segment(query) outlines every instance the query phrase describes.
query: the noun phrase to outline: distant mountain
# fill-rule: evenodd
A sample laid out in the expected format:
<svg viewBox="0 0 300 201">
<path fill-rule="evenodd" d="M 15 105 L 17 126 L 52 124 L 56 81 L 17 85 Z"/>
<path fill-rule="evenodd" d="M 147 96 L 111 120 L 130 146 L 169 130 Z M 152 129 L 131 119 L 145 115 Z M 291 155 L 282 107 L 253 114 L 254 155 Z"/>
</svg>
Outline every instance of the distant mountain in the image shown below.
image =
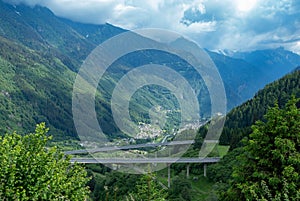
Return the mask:
<svg viewBox="0 0 300 201">
<path fill-rule="evenodd" d="M 212 59 L 217 67 L 224 82 L 228 98 L 230 100 L 230 104 L 228 106 L 229 110 L 236 106 L 253 97 L 256 92 L 264 87 L 268 82 L 265 80 L 269 80 L 268 74 L 263 72 L 260 67 L 251 64 L 241 59 L 237 59 L 216 53 L 208 51 L 209 54 Z"/>
<path fill-rule="evenodd" d="M 56 139 L 77 138 L 72 117 L 72 89 L 76 74 L 82 63 L 91 51 L 103 41 L 122 32 L 127 31 L 109 24 L 98 25 L 84 24 L 75 22 L 55 16 L 49 9 L 40 6 L 30 7 L 21 4 L 16 6 L 5 3 L 0 0 L 0 116 L 0 131 L 3 133 L 11 130 L 24 131 L 32 130 L 36 123 L 43 121 L 47 123 Z M 154 63 L 172 66 L 183 75 L 196 90 L 201 92 L 198 96 L 201 107 L 201 116 L 207 116 L 210 111 L 210 101 L 208 97 L 208 92 L 202 80 L 186 62 L 169 54 L 164 54 L 158 51 L 151 51 L 147 53 L 133 53 L 117 61 L 110 70 L 113 76 L 104 78 L 101 82 L 108 86 L 103 92 L 99 86 L 99 96 L 96 103 L 97 116 L 103 130 L 112 138 L 122 135 L 115 124 L 112 115 L 109 98 L 115 85 L 122 76 L 132 68 L 145 64 Z M 252 97 L 256 92 L 276 76 L 283 74 L 292 70 L 283 70 L 277 66 L 273 67 L 274 62 L 270 64 L 269 57 L 260 57 L 260 62 L 251 61 L 248 57 L 237 56 L 233 58 L 212 52 L 208 52 L 219 70 L 226 89 L 229 109 Z M 149 110 L 152 106 L 163 103 L 170 108 L 178 107 L 178 103 L 174 99 L 170 92 L 157 86 L 156 88 L 144 88 L 133 97 L 136 103 L 131 104 L 132 112 L 132 118 L 137 122 L 149 117 Z M 276 59 L 289 68 L 299 66 L 298 57 L 286 51 L 280 50 L 286 54 L 277 54 Z M 264 62 L 264 58 L 269 60 Z M 158 93 L 163 92 L 163 96 Z"/>
<path fill-rule="evenodd" d="M 284 75 L 292 71 L 295 67 L 300 65 L 300 57 L 299 55 L 292 52 L 288 51 L 281 47 L 280 48 L 272 49 L 260 50 L 249 52 L 236 52 L 232 54 L 232 57 L 242 59 L 246 61 L 254 66 L 259 67 L 262 72 L 262 73 L 267 74 L 269 79 L 266 81 L 270 82 L 274 81 L 280 78 Z"/>
<path fill-rule="evenodd" d="M 222 51 L 218 51 L 218 53 L 212 52 L 208 52 L 214 61 L 219 70 L 222 77 L 226 85 L 229 85 L 225 89 L 229 90 L 229 86 L 231 90 L 235 91 L 239 99 L 236 99 L 238 103 L 235 106 L 253 97 L 256 92 L 261 89 L 267 84 L 274 81 L 291 72 L 295 67 L 300 65 L 300 55 L 294 53 L 283 49 L 284 48 L 279 48 L 275 49 L 259 50 L 251 52 L 239 52 L 226 50 Z M 229 109 L 233 108 L 229 106 Z"/>
</svg>

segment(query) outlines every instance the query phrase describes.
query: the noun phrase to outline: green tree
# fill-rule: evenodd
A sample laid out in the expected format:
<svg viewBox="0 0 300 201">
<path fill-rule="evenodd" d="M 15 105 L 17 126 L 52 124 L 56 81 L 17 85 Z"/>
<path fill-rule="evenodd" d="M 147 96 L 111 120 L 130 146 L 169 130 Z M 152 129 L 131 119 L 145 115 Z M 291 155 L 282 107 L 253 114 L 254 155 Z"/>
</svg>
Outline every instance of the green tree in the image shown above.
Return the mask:
<svg viewBox="0 0 300 201">
<path fill-rule="evenodd" d="M 64 154 L 57 150 L 56 147 L 46 148 L 46 143 L 52 138 L 45 135 L 48 131 L 44 123 L 42 123 L 38 125 L 37 124 L 35 132 L 24 136 L 19 135 L 15 133 L 6 135 L 0 138 L 0 200 L 28 200 L 32 201 L 37 200 L 84 200 L 90 192 L 86 186 L 88 180 L 85 169 L 77 164 L 70 164 L 70 157 L 65 157 Z"/>
<path fill-rule="evenodd" d="M 277 104 L 273 108 L 269 109 L 265 116 L 266 122 L 258 121 L 252 127 L 253 131 L 250 135 L 248 140 L 245 140 L 244 152 L 239 158 L 239 166 L 234 166 L 233 178 L 229 190 L 222 195 L 222 200 L 269 200 L 273 201 L 278 200 L 293 201 L 300 200 L 300 177 L 299 173 L 300 167 L 300 109 L 296 107 L 300 100 L 293 97 L 282 110 Z"/>
<path fill-rule="evenodd" d="M 184 176 L 180 176 L 175 178 L 174 178 L 170 189 L 169 190 L 169 195 L 168 200 L 173 201 L 191 201 L 192 198 L 191 197 L 192 191 L 191 193 L 192 188 L 191 184 Z"/>
<path fill-rule="evenodd" d="M 155 179 L 154 180 L 155 176 L 156 175 L 149 173 L 141 177 L 140 181 L 137 183 L 136 188 L 136 192 L 130 194 L 127 198 L 127 200 L 134 201 L 166 201 L 166 197 L 168 196 L 167 191 L 160 186 L 159 185 Z"/>
</svg>

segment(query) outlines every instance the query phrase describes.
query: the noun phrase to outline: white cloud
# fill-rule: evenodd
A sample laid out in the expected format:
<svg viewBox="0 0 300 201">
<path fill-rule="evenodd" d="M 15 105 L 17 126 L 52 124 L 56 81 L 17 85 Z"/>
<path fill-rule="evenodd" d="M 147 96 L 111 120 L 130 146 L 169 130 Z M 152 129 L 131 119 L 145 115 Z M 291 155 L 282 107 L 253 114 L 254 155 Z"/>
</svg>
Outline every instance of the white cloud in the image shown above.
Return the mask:
<svg viewBox="0 0 300 201">
<path fill-rule="evenodd" d="M 290 48 L 296 53 L 300 55 L 300 39 L 299 41 L 293 44 L 292 44 Z"/>
<path fill-rule="evenodd" d="M 185 25 L 181 23 L 178 23 L 178 25 L 176 28 L 177 31 L 187 35 L 191 34 L 196 35 L 194 34 L 199 34 L 204 33 L 202 34 L 207 34 L 207 32 L 211 32 L 216 31 L 217 26 L 217 22 L 215 21 L 210 21 L 206 22 L 196 22 L 192 23 L 189 25 Z"/>
<path fill-rule="evenodd" d="M 97 24 L 108 22 L 127 29 L 144 28 L 163 28 L 172 30 L 186 35 L 199 42 L 201 46 L 213 49 L 235 49 L 244 50 L 268 47 L 272 47 L 285 46 L 291 49 L 299 50 L 299 45 L 297 41 L 287 42 L 299 35 L 300 25 L 300 1 L 296 0 L 149 0 L 145 1 L 137 0 L 38 0 L 5 0 L 15 3 L 26 3 L 32 6 L 36 4 L 48 7 L 57 15 L 77 21 Z"/>
</svg>

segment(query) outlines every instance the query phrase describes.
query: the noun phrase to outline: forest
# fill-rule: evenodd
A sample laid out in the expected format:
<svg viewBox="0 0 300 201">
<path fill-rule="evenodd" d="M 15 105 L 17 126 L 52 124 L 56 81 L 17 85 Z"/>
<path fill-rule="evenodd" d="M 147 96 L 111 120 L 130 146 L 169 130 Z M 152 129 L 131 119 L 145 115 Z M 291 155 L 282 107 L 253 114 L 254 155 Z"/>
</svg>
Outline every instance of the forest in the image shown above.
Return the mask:
<svg viewBox="0 0 300 201">
<path fill-rule="evenodd" d="M 300 179 L 299 172 L 299 158 L 300 148 L 299 144 L 300 128 L 300 70 L 295 71 L 276 81 L 268 85 L 260 91 L 250 100 L 228 113 L 222 136 L 221 144 L 230 145 L 230 151 L 223 157 L 219 163 L 208 166 L 208 178 L 201 177 L 202 171 L 202 165 L 191 165 L 191 173 L 196 176 L 202 179 L 203 183 L 195 185 L 195 181 L 186 178 L 185 173 L 186 166 L 177 164 L 172 165 L 172 169 L 174 176 L 171 187 L 168 191 L 168 195 L 167 200 L 263 200 L 295 200 L 299 199 L 299 183 Z M 115 193 L 114 189 L 118 188 L 118 200 L 122 200 L 128 192 L 134 192 L 137 190 L 136 185 L 130 185 L 130 183 L 139 181 L 140 176 L 121 174 L 116 172 L 112 172 L 103 166 L 99 167 L 92 165 L 87 167 L 89 174 L 94 176 L 90 183 L 93 189 L 92 196 L 94 196 L 94 200 L 105 198 L 107 192 L 111 195 Z M 199 129 L 196 139 L 196 142 L 190 150 L 184 156 L 194 156 L 198 153 L 206 133 L 206 125 Z M 156 173 L 156 181 L 164 181 L 160 178 L 166 177 L 166 170 Z M 198 192 L 203 187 L 209 192 L 205 193 Z M 106 186 L 111 186 L 107 191 L 103 188 Z M 128 190 L 128 186 L 134 187 Z M 211 156 L 218 153 L 214 152 Z"/>
<path fill-rule="evenodd" d="M 171 185 L 168 189 L 168 168 L 151 173 L 150 164 L 148 173 L 139 175 L 122 173 L 101 164 L 79 164 L 70 162 L 73 156 L 66 156 L 65 151 L 85 149 L 75 127 L 72 110 L 73 85 L 77 75 L 89 54 L 99 45 L 117 35 L 129 31 L 108 23 L 94 24 L 74 21 L 58 16 L 49 8 L 39 5 L 13 4 L 20 1 L 0 0 L 0 200 L 40 200 L 143 201 L 147 200 L 160 201 L 215 201 L 219 200 L 230 201 L 238 200 L 247 201 L 257 200 L 266 201 L 300 201 L 300 66 L 300 55 L 277 45 L 272 49 L 260 49 L 245 51 L 215 50 L 203 49 L 214 64 L 223 82 L 227 99 L 226 112 L 218 117 L 226 121 L 218 144 L 207 157 L 220 157 L 220 162 L 207 165 L 207 176 L 203 175 L 204 164 L 189 164 L 189 176 L 187 176 L 187 164 L 170 164 Z M 174 135 L 194 136 L 194 142 L 183 155 L 183 157 L 198 157 L 208 131 L 208 124 L 215 121 L 209 114 L 212 107 L 207 84 L 202 76 L 185 60 L 173 54 L 153 49 L 145 51 L 134 51 L 115 61 L 99 81 L 95 97 L 96 118 L 107 139 L 107 145 L 117 146 L 173 140 Z M 199 113 L 201 126 L 196 128 L 177 131 L 181 117 L 179 112 L 180 105 L 169 89 L 156 85 L 140 87 L 132 96 L 129 108 L 131 121 L 138 125 L 150 125 L 153 117 L 161 115 L 154 110 L 166 110 L 166 121 L 161 136 L 135 139 L 120 130 L 115 122 L 111 104 L 112 94 L 122 77 L 138 66 L 154 64 L 168 67 L 182 76 L 193 89 L 201 109 Z M 150 147 L 132 151 L 149 154 Z M 292 9 L 291 14 L 297 16 L 298 9 Z M 280 29 L 284 24 L 276 18 L 280 23 Z M 156 148 L 164 150 L 163 145 Z M 282 10 L 289 8 L 281 5 Z M 296 40 L 291 38 L 288 44 Z M 180 38 L 174 42 L 181 43 Z M 245 13 L 239 17 L 246 17 Z M 270 38 L 262 43 L 269 42 Z M 257 26 L 262 29 L 267 27 Z"/>
</svg>

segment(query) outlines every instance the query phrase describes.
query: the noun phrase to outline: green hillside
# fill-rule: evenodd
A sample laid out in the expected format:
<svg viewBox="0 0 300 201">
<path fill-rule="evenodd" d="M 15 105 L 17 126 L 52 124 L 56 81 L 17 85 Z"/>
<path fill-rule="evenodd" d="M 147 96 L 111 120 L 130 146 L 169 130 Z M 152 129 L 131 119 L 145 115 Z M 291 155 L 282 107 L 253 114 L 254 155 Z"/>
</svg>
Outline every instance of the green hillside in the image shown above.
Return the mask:
<svg viewBox="0 0 300 201">
<path fill-rule="evenodd" d="M 291 73 L 278 80 L 267 85 L 255 95 L 252 99 L 233 109 L 226 115 L 226 119 L 222 133 L 220 139 L 220 146 L 215 149 L 222 149 L 229 146 L 231 151 L 242 146 L 241 140 L 246 137 L 251 133 L 251 126 L 258 120 L 263 120 L 263 117 L 266 113 L 269 108 L 274 106 L 275 103 L 278 103 L 279 107 L 283 107 L 287 102 L 293 95 L 297 98 L 300 97 L 300 71 L 298 67 Z M 195 139 L 195 143 L 186 154 L 186 156 L 197 156 L 201 147 L 207 132 L 207 124 L 199 128 L 197 135 Z M 218 150 L 214 150 L 211 156 L 219 155 L 223 156 L 222 151 Z"/>
<path fill-rule="evenodd" d="M 0 66 L 2 71 L 0 79 L 1 81 L 1 131 L 4 133 L 9 130 L 16 130 L 18 131 L 31 130 L 37 122 L 45 121 L 52 129 L 52 133 L 56 133 L 56 136 L 64 136 L 75 137 L 74 128 L 71 121 L 72 114 L 70 113 L 71 103 L 67 101 L 71 95 L 72 83 L 76 74 L 71 71 L 62 63 L 60 59 L 52 55 L 42 56 L 37 52 L 22 45 L 12 42 L 0 37 L 1 48 L 0 51 Z"/>
<path fill-rule="evenodd" d="M 2 132 L 16 130 L 23 134 L 33 130 L 35 124 L 44 121 L 50 129 L 51 134 L 55 136 L 56 140 L 74 138 L 76 139 L 77 135 L 72 118 L 72 89 L 76 74 L 82 63 L 91 51 L 103 41 L 124 31 L 123 29 L 107 24 L 100 25 L 84 24 L 75 22 L 55 16 L 49 9 L 39 6 L 30 7 L 22 4 L 14 6 L 0 1 L 0 27 L 1 103 L 0 128 Z M 105 133 L 111 138 L 124 136 L 116 126 L 112 116 L 110 101 L 112 91 L 121 77 L 135 67 L 151 63 L 170 66 L 185 78 L 198 94 L 202 117 L 209 117 L 211 108 L 207 89 L 202 79 L 191 66 L 181 59 L 159 51 L 150 51 L 131 53 L 120 59 L 109 69 L 105 77 L 100 82 L 96 104 L 97 118 Z M 252 96 L 256 91 L 268 82 L 264 79 L 266 75 L 262 73 L 261 67 L 254 66 L 241 59 L 236 59 L 215 53 L 208 52 L 219 70 L 224 83 L 228 100 L 227 99 L 229 109 L 241 103 Z M 140 122 L 149 123 L 150 119 L 149 110 L 158 105 L 165 105 L 165 110 L 171 111 L 166 127 L 168 131 L 172 130 L 179 120 L 178 103 L 173 95 L 166 88 L 155 86 L 141 88 L 135 93 L 130 104 L 130 116 L 136 123 Z M 290 52 L 280 52 L 280 57 L 289 58 Z M 223 144 L 228 144 L 230 140 L 226 134 L 224 134 Z M 300 56 L 293 55 L 293 63 L 300 61 Z M 281 59 L 281 65 L 288 63 L 289 59 Z"/>
<path fill-rule="evenodd" d="M 264 116 L 269 108 L 274 106 L 274 104 L 278 102 L 279 108 L 283 108 L 288 101 L 293 96 L 300 98 L 300 72 L 298 67 L 295 71 L 276 81 L 268 85 L 262 90 L 257 93 L 255 97 L 238 107 L 233 109 L 227 116 L 221 142 L 230 144 L 231 149 L 227 154 L 218 164 L 210 165 L 208 168 L 208 177 L 210 181 L 215 182 L 215 187 L 219 192 L 223 192 L 227 190 L 229 186 L 229 182 L 233 171 L 233 167 L 239 167 L 239 163 L 238 160 L 243 152 L 243 146 L 242 139 L 249 136 L 252 131 L 251 127 L 255 121 L 260 120 L 265 121 Z M 298 109 L 300 106 L 298 102 Z"/>
<path fill-rule="evenodd" d="M 237 158 L 241 156 L 242 151 L 240 147 L 234 149 L 242 144 L 237 145 L 233 144 L 230 151 L 223 157 L 218 164 L 208 165 L 207 172 L 208 178 L 203 177 L 203 166 L 198 164 L 190 164 L 190 178 L 186 179 L 186 164 L 173 164 L 171 170 L 172 180 L 171 187 L 168 192 L 169 195 L 168 200 L 190 200 L 194 201 L 209 200 L 217 200 L 217 191 L 223 192 L 228 189 L 228 182 L 231 176 L 233 166 L 237 165 Z M 276 99 L 282 108 L 293 95 L 300 98 L 300 71 L 296 70 L 277 81 L 273 82 L 257 93 L 255 97 L 249 101 L 234 109 L 228 114 L 226 124 L 226 129 L 239 134 L 236 139 L 237 141 L 243 137 L 248 136 L 251 131 L 250 126 L 255 123 L 245 117 L 249 116 L 247 115 L 239 116 L 235 114 L 248 114 L 249 111 L 255 111 L 260 114 L 255 120 L 261 119 L 268 108 L 274 105 Z M 103 166 L 99 167 L 94 165 L 88 165 L 90 175 L 94 175 L 91 184 L 93 190 L 92 197 L 95 201 L 100 198 L 105 199 L 105 185 L 109 186 L 108 191 L 110 196 L 114 194 L 114 189 L 118 189 L 117 198 L 121 200 L 125 198 L 129 192 L 135 191 L 135 184 L 140 178 L 134 175 L 123 174 L 109 170 Z M 200 129 L 194 146 L 189 149 L 185 156 L 196 156 L 204 136 L 205 129 Z M 157 181 L 161 182 L 163 185 L 167 185 L 167 169 L 157 172 Z M 213 154 L 220 154 L 225 147 L 218 146 Z M 249 117 L 254 113 L 250 112 Z"/>
<path fill-rule="evenodd" d="M 221 144 L 225 144 L 229 145 L 233 148 L 239 146 L 239 141 L 244 137 L 248 135 L 251 131 L 251 125 L 256 121 L 262 118 L 266 112 L 268 108 L 273 106 L 275 102 L 278 102 L 279 106 L 283 107 L 293 94 L 294 96 L 300 97 L 300 70 L 295 70 L 294 72 L 289 74 L 282 78 L 272 83 L 267 85 L 264 89 L 259 91 L 252 99 L 246 102 L 240 106 L 235 108 L 228 114 L 226 118 L 226 122 L 224 128 L 220 141 Z"/>
<path fill-rule="evenodd" d="M 1 68 L 3 75 L 8 71 L 7 75 L 1 78 L 3 89 L 3 99 L 1 103 L 2 110 L 1 123 L 1 129 L 4 133 L 10 130 L 16 130 L 22 133 L 31 131 L 36 123 L 43 121 L 47 123 L 55 140 L 73 138 L 77 137 L 73 122 L 71 109 L 72 89 L 76 74 L 83 61 L 95 47 L 106 39 L 124 31 L 121 29 L 108 24 L 100 25 L 81 24 L 57 17 L 49 10 L 40 6 L 30 7 L 23 5 L 13 6 L 0 1 L 0 46 Z M 186 63 L 167 54 L 163 55 L 159 52 L 154 51 L 147 54 L 133 53 L 117 61 L 109 70 L 105 77 L 100 81 L 96 104 L 97 117 L 102 129 L 109 137 L 114 138 L 122 135 L 113 121 L 110 105 L 110 100 L 113 89 L 120 78 L 132 68 L 154 61 L 159 64 L 168 62 L 172 66 L 179 69 L 188 80 L 193 80 L 192 85 L 202 92 L 199 96 L 201 105 L 205 104 L 202 115 L 206 114 L 209 109 L 207 90 L 200 90 L 204 85 L 200 77 L 194 76 L 194 71 L 189 70 Z M 149 123 L 149 110 L 155 105 L 165 105 L 165 110 L 176 111 L 178 108 L 178 104 L 174 96 L 167 90 L 158 86 L 150 86 L 141 89 L 136 92 L 130 107 L 131 117 L 135 122 L 142 122 Z M 172 112 L 172 117 L 167 121 L 166 130 L 174 129 L 173 121 L 178 121 L 180 117 Z M 5 89 L 9 86 L 11 90 Z M 177 68 L 175 64 L 179 62 Z"/>
<path fill-rule="evenodd" d="M 69 23 L 57 17 L 49 10 L 45 8 L 37 6 L 32 8 L 24 5 L 14 6 L 4 3 L 0 0 L 0 64 L 1 74 L 0 78 L 1 86 L 0 105 L 1 109 L 0 124 L 1 134 L 13 130 L 19 131 L 22 133 L 28 132 L 33 130 L 35 124 L 41 122 L 46 122 L 55 140 L 73 138 L 77 138 L 77 136 L 72 117 L 71 107 L 71 101 L 73 85 L 77 71 L 85 58 L 96 45 L 88 40 L 73 28 Z M 102 31 L 94 33 L 94 37 L 99 37 L 103 40 L 121 31 L 122 30 L 107 24 L 105 25 L 86 25 Z M 109 29 L 117 30 L 115 33 Z"/>
<path fill-rule="evenodd" d="M 72 106 L 72 97 L 73 85 L 79 68 L 92 50 L 105 40 L 126 31 L 109 24 L 97 25 L 78 23 L 55 16 L 49 9 L 39 6 L 30 7 L 22 4 L 15 6 L 0 1 L 0 135 L 8 132 L 29 133 L 34 130 L 36 123 L 45 122 L 54 138 L 55 144 L 64 147 L 66 140 L 71 142 L 68 149 L 82 148 L 71 140 L 79 140 L 73 121 Z M 218 164 L 208 166 L 208 178 L 203 178 L 203 166 L 198 164 L 191 165 L 190 178 L 185 179 L 186 164 L 172 164 L 172 187 L 168 191 L 168 200 L 189 200 L 193 201 L 204 200 L 216 200 L 216 192 L 227 190 L 232 172 L 232 167 L 237 164 L 236 159 L 241 156 L 243 144 L 242 139 L 249 136 L 252 131 L 251 126 L 258 120 L 262 120 L 268 109 L 277 103 L 281 109 L 292 96 L 300 97 L 300 66 L 293 71 L 290 70 L 300 64 L 300 56 L 280 48 L 272 50 L 262 50 L 249 53 L 238 53 L 231 57 L 207 51 L 217 67 L 224 82 L 229 109 L 233 108 L 227 115 L 223 132 L 220 139 L 220 144 L 209 156 L 224 156 Z M 114 120 L 111 107 L 111 99 L 113 91 L 119 80 L 131 70 L 141 65 L 154 64 L 170 66 L 186 79 L 196 92 L 201 109 L 200 113 L 201 117 L 210 118 L 211 101 L 209 97 L 209 93 L 202 78 L 190 64 L 174 55 L 155 50 L 133 52 L 119 59 L 109 68 L 100 81 L 97 89 L 95 107 L 99 124 L 110 140 L 127 137 L 117 126 Z M 131 119 L 137 124 L 142 123 L 150 124 L 151 117 L 155 117 L 159 121 L 162 115 L 154 111 L 162 105 L 164 110 L 168 111 L 164 134 L 168 134 L 176 128 L 181 117 L 179 110 L 180 106 L 174 95 L 166 88 L 156 85 L 140 87 L 133 95 L 129 106 Z M 124 174 L 113 171 L 101 165 L 87 165 L 88 172 L 92 179 L 88 184 L 92 192 L 91 199 L 96 200 L 105 200 L 108 196 L 124 200 L 129 193 L 139 193 L 136 189 L 140 176 Z M 204 126 L 198 130 L 194 145 L 189 149 L 185 156 L 197 156 L 208 129 Z M 159 187 L 167 185 L 167 169 L 157 172 L 155 183 Z M 282 76 L 284 77 L 270 84 L 265 85 L 270 81 Z M 190 130 L 182 132 L 188 135 Z M 142 142 L 151 140 L 142 138 Z M 235 107 L 245 101 L 242 105 Z"/>
</svg>

